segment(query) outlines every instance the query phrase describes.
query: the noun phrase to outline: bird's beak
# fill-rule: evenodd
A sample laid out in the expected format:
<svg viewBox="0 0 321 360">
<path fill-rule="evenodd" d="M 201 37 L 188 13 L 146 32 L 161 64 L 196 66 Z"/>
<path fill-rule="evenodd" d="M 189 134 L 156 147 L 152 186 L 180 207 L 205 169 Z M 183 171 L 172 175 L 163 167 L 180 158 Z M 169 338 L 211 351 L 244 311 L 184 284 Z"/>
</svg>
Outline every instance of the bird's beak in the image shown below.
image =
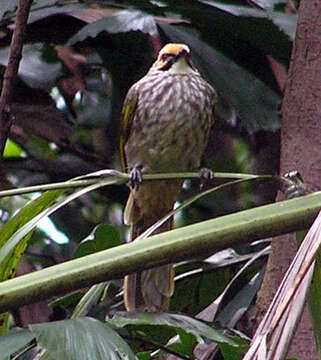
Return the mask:
<svg viewBox="0 0 321 360">
<path fill-rule="evenodd" d="M 176 55 L 173 61 L 174 62 L 178 61 L 179 59 L 183 57 L 188 65 L 193 69 L 195 70 L 195 68 L 191 59 L 190 53 L 184 49 L 183 49 Z"/>
<path fill-rule="evenodd" d="M 184 49 L 180 51 L 175 57 L 175 63 L 179 58 L 184 57 L 186 58 L 186 61 L 188 59 L 190 54 Z"/>
</svg>

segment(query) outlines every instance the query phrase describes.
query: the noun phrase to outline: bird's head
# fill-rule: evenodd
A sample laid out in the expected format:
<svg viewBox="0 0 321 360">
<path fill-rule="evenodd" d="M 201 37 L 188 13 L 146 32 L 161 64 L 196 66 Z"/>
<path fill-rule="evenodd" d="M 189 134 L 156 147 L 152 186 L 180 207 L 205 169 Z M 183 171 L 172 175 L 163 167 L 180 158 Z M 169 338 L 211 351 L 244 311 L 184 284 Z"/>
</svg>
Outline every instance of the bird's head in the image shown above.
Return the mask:
<svg viewBox="0 0 321 360">
<path fill-rule="evenodd" d="M 188 46 L 184 44 L 170 43 L 162 48 L 159 53 L 158 57 L 152 68 L 155 70 L 162 71 L 166 72 L 166 71 L 179 73 L 183 73 L 187 72 L 196 71 L 191 61 L 190 56 L 190 50 Z"/>
</svg>

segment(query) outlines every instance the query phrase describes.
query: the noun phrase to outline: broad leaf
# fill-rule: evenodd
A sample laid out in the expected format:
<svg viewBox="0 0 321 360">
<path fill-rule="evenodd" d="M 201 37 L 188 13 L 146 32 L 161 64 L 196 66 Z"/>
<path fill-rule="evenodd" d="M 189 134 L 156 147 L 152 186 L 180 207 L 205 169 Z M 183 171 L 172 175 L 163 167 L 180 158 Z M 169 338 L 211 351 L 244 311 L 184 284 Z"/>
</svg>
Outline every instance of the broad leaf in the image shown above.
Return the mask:
<svg viewBox="0 0 321 360">
<path fill-rule="evenodd" d="M 38 0 L 33 2 L 29 16 L 28 21 L 29 24 L 41 19 L 54 15 L 67 13 L 85 6 L 80 1 L 72 3 L 72 2 L 68 3 L 68 1 L 46 0 Z"/>
<path fill-rule="evenodd" d="M 33 230 L 37 223 L 32 220 L 36 219 L 37 221 L 39 215 L 48 209 L 57 199 L 63 192 L 62 190 L 55 190 L 44 194 L 35 200 L 26 205 L 12 218 L 7 222 L 0 232 L 0 273 L 1 275 L 0 280 L 6 280 L 14 274 L 15 269 L 18 264 Z M 10 257 L 8 257 L 11 251 L 14 251 Z M 29 227 L 30 221 L 32 223 Z"/>
<path fill-rule="evenodd" d="M 21 147 L 16 143 L 13 141 L 9 139 L 7 139 L 4 151 L 4 155 L 3 153 L 4 158 L 9 157 L 18 157 L 22 155 L 23 151 Z"/>
<path fill-rule="evenodd" d="M 18 0 L 3 0 L 1 1 L 0 10 L 0 22 L 4 16 L 7 12 L 13 12 L 16 8 L 18 5 Z"/>
<path fill-rule="evenodd" d="M 139 352 L 141 353 L 137 353 L 136 356 L 138 359 L 139 360 L 147 360 L 151 359 L 151 354 L 148 352 Z"/>
<path fill-rule="evenodd" d="M 0 232 L 0 238 L 2 242 L 0 240 L 0 266 L 13 249 L 17 249 L 17 245 L 21 244 L 22 240 L 31 235 L 31 231 L 36 227 L 39 221 L 45 217 L 50 215 L 57 210 L 75 199 L 85 194 L 102 186 L 117 182 L 115 179 L 108 179 L 104 180 L 99 180 L 95 183 L 86 187 L 76 191 L 57 202 L 53 203 L 65 190 L 56 190 L 47 192 L 40 197 L 23 208 L 16 217 L 10 220 Z M 1 238 L 2 233 L 4 236 L 4 242 Z"/>
<path fill-rule="evenodd" d="M 187 316 L 177 314 L 165 313 L 155 314 L 151 313 L 150 313 L 117 312 L 109 322 L 111 324 L 117 327 L 124 327 L 128 325 L 158 325 L 167 326 L 183 330 L 187 333 L 191 334 L 197 338 L 198 342 L 203 343 L 205 338 L 220 343 L 227 343 L 230 345 L 236 345 L 236 343 L 227 336 L 220 330 L 216 330 L 203 322 Z"/>
<path fill-rule="evenodd" d="M 33 221 L 36 218 L 55 202 L 57 198 L 64 192 L 60 190 L 48 192 L 37 199 L 27 204 L 13 217 L 4 225 L 0 232 L 0 282 L 14 277 L 16 270 L 31 237 L 33 230 L 37 223 Z M 0 333 L 6 333 L 8 326 L 8 314 L 0 314 Z M 34 225 L 29 226 L 30 222 Z M 26 231 L 22 231 L 20 230 L 26 229 Z"/>
<path fill-rule="evenodd" d="M 187 313 L 194 316 L 206 307 L 224 291 L 231 278 L 231 268 L 221 268 L 208 272 L 203 268 L 194 269 L 190 267 L 190 269 L 185 265 L 186 272 L 175 277 L 175 291 L 170 304 L 170 311 Z M 184 267 L 180 266 L 177 271 L 182 271 Z"/>
<path fill-rule="evenodd" d="M 230 326 L 234 327 L 236 323 L 249 307 L 257 293 L 260 288 L 262 282 L 265 268 L 263 270 L 254 276 L 249 283 L 244 286 L 241 290 L 223 309 L 218 315 L 216 319 L 223 326 Z"/>
<path fill-rule="evenodd" d="M 149 34 L 153 36 L 157 35 L 157 28 L 153 17 L 142 12 L 138 11 L 131 11 L 125 10 L 113 15 L 109 16 L 87 25 L 81 29 L 78 33 L 71 38 L 68 43 L 71 45 L 84 40 L 89 37 L 95 38 L 102 32 L 104 31 L 108 33 L 122 33 L 132 31 L 140 31 L 144 33 Z"/>
<path fill-rule="evenodd" d="M 119 360 L 123 359 L 134 360 L 135 357 L 132 351 L 125 341 L 113 330 L 108 326 L 97 320 L 92 318 L 85 317 L 71 320 L 67 320 L 35 325 L 30 325 L 29 328 L 36 337 L 38 345 L 47 350 L 52 359 L 59 360 L 63 359 L 74 360 Z"/>
<path fill-rule="evenodd" d="M 249 346 L 248 346 L 247 342 L 240 338 L 236 336 L 232 339 L 238 343 L 238 346 L 231 347 L 226 344 L 220 344 L 219 347 L 222 353 L 224 360 L 241 360 L 248 349 Z"/>
<path fill-rule="evenodd" d="M 25 346 L 31 341 L 33 340 L 35 336 L 29 331 L 27 330 L 13 330 L 15 331 L 11 331 L 8 335 L 0 336 L 0 360 L 7 360 L 9 356 L 16 352 L 20 350 Z"/>
<path fill-rule="evenodd" d="M 61 297 L 59 297 L 53 300 L 48 303 L 48 306 L 53 309 L 56 307 L 60 307 L 65 309 L 69 308 L 74 309 L 76 305 L 81 299 L 83 296 L 82 292 L 80 291 L 76 291 Z"/>
<path fill-rule="evenodd" d="M 185 0 L 166 0 L 169 5 L 168 10 L 179 14 L 185 18 L 190 19 L 193 25 L 198 29 L 200 29 L 205 38 L 212 39 L 212 44 L 218 43 L 225 48 L 227 46 L 230 50 L 240 55 L 240 50 L 248 44 L 252 46 L 251 50 L 258 49 L 265 55 L 270 55 L 281 62 L 287 64 L 289 59 L 292 43 L 287 33 L 281 27 L 274 25 L 272 14 L 279 14 L 276 11 L 259 9 L 248 6 L 233 5 L 221 1 L 205 0 L 190 2 L 190 6 L 186 6 Z M 280 13 L 286 17 L 289 15 L 289 21 L 296 21 L 296 15 Z M 251 57 L 251 53 L 247 54 Z"/>
<path fill-rule="evenodd" d="M 39 88 L 45 90 L 50 90 L 54 84 L 57 78 L 62 75 L 62 67 L 60 62 L 49 63 L 44 60 L 43 55 L 44 46 L 40 43 L 36 43 L 34 44 L 25 44 L 23 48 L 22 55 L 22 60 L 21 60 L 18 73 L 20 78 L 29 86 L 33 88 Z M 8 61 L 9 48 L 0 49 L 0 64 L 6 66 Z"/>
<path fill-rule="evenodd" d="M 14 217 L 6 224 L 0 232 L 0 274 L 2 274 L 2 281 L 14 276 L 16 268 L 19 263 L 34 229 L 42 218 L 48 216 L 52 213 L 76 198 L 88 192 L 100 187 L 104 184 L 116 182 L 114 178 L 101 181 L 97 180 L 97 183 L 76 191 L 62 200 L 56 203 L 54 203 L 65 190 L 57 190 L 47 192 L 37 199 L 27 205 Z M 1 332 L 5 332 L 7 330 L 4 328 L 7 324 L 7 315 L 3 315 L 3 327 Z"/>
<path fill-rule="evenodd" d="M 92 307 L 97 304 L 102 297 L 103 295 L 108 289 L 110 283 L 108 282 L 102 282 L 104 283 L 97 284 L 92 286 L 80 300 L 74 310 L 71 318 L 75 318 L 83 316 L 86 316 Z"/>
<path fill-rule="evenodd" d="M 270 34 L 277 30 L 273 28 L 273 24 L 275 25 L 283 32 L 293 41 L 294 40 L 297 20 L 297 16 L 293 14 L 289 14 L 273 11 L 264 11 L 255 9 L 250 7 L 242 6 L 228 5 L 216 2 L 206 1 L 207 4 L 212 5 L 232 15 L 240 17 L 247 17 L 255 19 L 265 19 L 270 20 L 274 23 L 266 27 L 265 35 Z"/>
<path fill-rule="evenodd" d="M 109 225 L 101 224 L 96 226 L 92 233 L 85 239 L 81 242 L 74 255 L 74 258 L 85 256 L 91 254 L 113 247 L 117 246 L 121 244 L 120 239 L 120 235 L 118 231 L 113 227 Z M 105 282 L 100 284 L 97 284 L 91 287 L 81 299 L 77 305 L 73 312 L 72 318 L 83 316 L 87 315 L 91 307 L 98 303 L 101 298 L 103 293 L 105 292 L 109 285 L 109 282 Z"/>
<path fill-rule="evenodd" d="M 231 323 L 231 318 L 228 316 L 232 316 L 234 312 L 231 313 L 225 305 L 224 310 L 222 305 L 228 303 L 228 306 L 232 306 L 238 310 L 242 310 L 247 309 L 260 286 L 263 274 L 260 266 L 259 276 L 257 276 L 257 269 L 253 265 L 254 262 L 262 256 L 266 256 L 269 251 L 269 247 L 268 247 L 251 256 L 252 257 L 234 276 L 219 297 L 213 302 L 196 317 L 208 321 L 212 321 L 216 318 L 216 314 L 220 312 L 220 320 L 222 326 L 227 326 L 228 323 Z M 225 318 L 222 318 L 222 313 L 225 313 Z M 253 269 L 255 274 L 253 277 Z"/>
<path fill-rule="evenodd" d="M 250 291 L 255 291 L 251 285 L 248 294 L 247 292 L 239 298 L 241 290 L 244 286 L 248 286 L 252 278 L 261 268 L 268 251 L 240 255 L 231 249 L 226 249 L 216 253 L 202 262 L 195 262 L 183 263 L 175 267 L 175 291 L 171 300 L 170 309 L 175 312 L 184 312 L 193 315 L 199 314 L 196 317 L 205 321 L 213 321 L 217 313 L 223 309 L 223 305 L 231 301 L 239 301 L 242 299 L 250 304 L 252 300 L 250 296 Z M 224 327 L 227 323 L 221 323 Z M 233 277 L 237 269 L 237 274 Z M 259 264 L 256 260 L 260 259 Z"/>
<path fill-rule="evenodd" d="M 176 329 L 176 331 L 179 336 L 179 341 L 174 341 L 168 346 L 170 349 L 185 355 L 188 356 L 193 356 L 193 352 L 197 343 L 196 339 L 193 335 L 179 329 Z"/>
</svg>

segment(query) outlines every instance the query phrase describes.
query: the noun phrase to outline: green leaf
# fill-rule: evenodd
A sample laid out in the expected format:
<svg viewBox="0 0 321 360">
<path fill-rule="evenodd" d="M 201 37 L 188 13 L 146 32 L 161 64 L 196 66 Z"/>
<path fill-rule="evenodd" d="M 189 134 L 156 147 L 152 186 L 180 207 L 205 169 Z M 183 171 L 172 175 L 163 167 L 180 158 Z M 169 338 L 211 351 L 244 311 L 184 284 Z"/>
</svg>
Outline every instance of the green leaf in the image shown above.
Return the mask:
<svg viewBox="0 0 321 360">
<path fill-rule="evenodd" d="M 47 350 L 50 356 L 56 360 L 66 359 L 71 360 L 114 360 L 123 359 L 134 360 L 135 357 L 132 351 L 125 341 L 113 330 L 108 326 L 97 320 L 89 317 L 84 317 L 71 320 L 67 320 L 35 325 L 29 325 L 30 330 L 35 334 L 38 345 Z"/>
<path fill-rule="evenodd" d="M 255 19 L 264 19 L 271 20 L 273 24 L 270 24 L 267 23 L 265 27 L 265 35 L 272 35 L 270 34 L 278 29 L 272 28 L 274 23 L 280 30 L 286 34 L 292 41 L 294 40 L 297 20 L 297 16 L 294 14 L 288 14 L 270 10 L 266 11 L 255 9 L 251 7 L 245 6 L 238 6 L 212 2 L 207 2 L 207 3 L 234 16 L 243 17 L 247 17 Z M 260 27 L 264 24 L 258 24 Z M 264 8 L 269 9 L 267 6 Z"/>
<path fill-rule="evenodd" d="M 263 269 L 250 280 L 234 297 L 227 305 L 223 307 L 222 311 L 220 312 L 215 320 L 219 322 L 223 326 L 228 326 L 228 325 L 236 314 L 243 314 L 249 307 L 257 293 L 260 288 L 262 282 L 265 268 Z"/>
<path fill-rule="evenodd" d="M 20 157 L 23 151 L 21 147 L 10 139 L 7 139 L 5 147 L 3 156 L 5 157 L 3 158 L 10 157 Z"/>
<path fill-rule="evenodd" d="M 2 281 L 12 277 L 21 258 L 29 240 L 33 232 L 31 232 L 36 225 L 35 219 L 37 220 L 39 215 L 52 205 L 63 192 L 63 190 L 54 190 L 46 193 L 26 205 L 13 217 L 4 225 L 0 232 L 0 281 Z M 32 222 L 31 226 L 27 225 Z"/>
<path fill-rule="evenodd" d="M 151 354 L 148 352 L 140 352 L 136 354 L 136 357 L 140 360 L 147 360 L 151 359 Z"/>
<path fill-rule="evenodd" d="M 233 346 L 234 345 L 238 345 L 220 330 L 216 330 L 204 323 L 191 317 L 183 315 L 167 313 L 162 313 L 158 314 L 150 313 L 118 312 L 114 316 L 108 323 L 120 328 L 125 327 L 128 325 L 158 325 L 167 326 L 184 330 L 186 333 L 191 334 L 196 337 L 198 342 L 203 343 L 205 338 L 220 343 L 227 343 Z"/>
<path fill-rule="evenodd" d="M 80 300 L 73 312 L 72 317 L 73 318 L 79 317 L 87 315 L 91 307 L 97 304 L 101 298 L 103 294 L 107 291 L 109 286 L 109 282 L 102 282 L 104 283 L 97 284 L 92 286 Z"/>
<path fill-rule="evenodd" d="M 46 159 L 55 159 L 55 150 L 53 150 L 50 146 L 50 142 L 45 139 L 41 137 L 39 137 L 33 134 L 31 135 L 30 133 L 28 141 L 24 146 L 25 151 L 27 152 L 30 157 L 35 157 L 39 156 L 40 153 L 44 162 L 45 160 Z M 47 125 L 47 127 L 48 133 L 53 134 L 54 130 Z M 36 116 L 35 113 L 34 116 Z M 54 113 L 54 108 L 53 111 Z"/>
<path fill-rule="evenodd" d="M 63 192 L 63 190 L 57 190 L 48 192 L 26 205 L 13 217 L 4 225 L 0 232 L 0 282 L 14 277 L 16 270 L 31 237 L 34 227 L 36 226 L 39 215 L 52 205 Z M 8 324 L 7 314 L 1 314 L 2 323 L 0 327 L 0 333 L 6 333 Z"/>
<path fill-rule="evenodd" d="M 83 293 L 80 291 L 76 291 L 61 297 L 59 297 L 53 300 L 48 303 L 48 306 L 53 309 L 56 307 L 61 307 L 65 309 L 70 308 L 74 308 L 79 301 L 80 301 L 83 296 Z"/>
<path fill-rule="evenodd" d="M 175 267 L 175 291 L 170 304 L 170 310 L 176 312 L 184 312 L 191 315 L 195 315 L 202 311 L 212 314 L 210 318 L 197 317 L 206 321 L 213 321 L 219 305 L 231 300 L 250 279 L 257 271 L 256 267 L 261 265 L 252 266 L 247 271 L 247 268 L 252 262 L 253 257 L 258 258 L 258 254 L 252 253 L 241 255 L 230 248 L 217 252 L 209 258 L 196 262 L 183 262 Z M 232 283 L 230 282 L 231 278 L 240 265 L 244 264 L 248 259 L 248 261 L 234 277 Z M 264 257 L 268 254 L 265 253 L 260 256 Z"/>
<path fill-rule="evenodd" d="M 87 238 L 82 241 L 75 252 L 73 257 L 76 258 L 84 256 L 91 254 L 110 248 L 117 246 L 121 244 L 119 232 L 115 228 L 110 225 L 102 224 L 96 226 L 92 232 Z"/>
<path fill-rule="evenodd" d="M 131 11 L 125 10 L 113 15 L 109 16 L 87 25 L 84 27 L 68 41 L 69 46 L 82 41 L 89 37 L 95 38 L 103 31 L 114 34 L 117 33 L 122 33 L 132 31 L 139 31 L 153 36 L 157 35 L 157 28 L 153 17 L 143 12 L 139 11 Z"/>
<path fill-rule="evenodd" d="M 6 280 L 14 276 L 15 272 L 31 236 L 33 230 L 39 221 L 74 199 L 84 194 L 101 186 L 101 182 L 98 181 L 97 183 L 75 192 L 59 202 L 55 203 L 58 197 L 65 192 L 62 190 L 48 191 L 37 199 L 24 206 L 22 210 L 6 224 L 0 232 L 0 273 L 2 277 L 0 280 Z M 2 327 L 2 332 L 6 332 L 7 321 L 4 321 Z"/>
<path fill-rule="evenodd" d="M 238 343 L 238 346 L 231 346 L 227 344 L 219 344 L 219 347 L 222 353 L 224 360 L 241 360 L 248 349 L 249 347 L 246 341 L 240 337 L 235 336 L 234 335 L 233 340 Z"/>
<path fill-rule="evenodd" d="M 277 14 L 278 12 L 270 10 L 267 11 L 247 6 L 240 6 L 212 0 L 210 1 L 203 1 L 193 8 L 184 6 L 183 0 L 172 0 L 170 9 L 180 13 L 184 16 L 192 20 L 192 24 L 197 28 L 202 30 L 202 34 L 206 38 L 213 39 L 212 44 L 220 43 L 223 48 L 229 47 L 233 51 L 234 46 L 237 54 L 241 54 L 243 45 L 247 49 L 247 44 L 251 44 L 252 50 L 259 49 L 263 54 L 272 56 L 279 61 L 288 65 L 289 57 L 291 52 L 292 44 L 288 34 L 274 24 L 269 15 L 270 13 Z M 291 14 L 281 14 L 285 16 L 289 15 L 289 19 L 296 20 Z M 251 58 L 252 53 L 247 53 L 240 56 L 250 56 Z M 236 48 L 241 47 L 241 49 Z"/>
<path fill-rule="evenodd" d="M 60 62 L 51 63 L 45 62 L 42 56 L 44 48 L 44 46 L 42 43 L 35 43 L 33 44 L 25 44 L 22 51 L 22 59 L 19 66 L 19 70 L 18 74 L 21 79 L 29 86 L 33 88 L 38 88 L 49 91 L 53 86 L 57 78 L 62 75 L 62 67 Z M 0 64 L 7 66 L 8 57 L 9 51 L 9 47 L 0 50 Z"/>
<path fill-rule="evenodd" d="M 192 49 L 192 55 L 201 72 L 215 88 L 225 101 L 234 107 L 241 122 L 242 127 L 251 133 L 262 130 L 267 130 L 274 131 L 280 128 L 280 121 L 277 111 L 281 98 L 262 81 L 244 68 L 225 56 L 220 52 L 209 46 L 188 32 L 188 30 L 180 26 L 163 25 L 159 25 L 171 41 L 188 43 Z"/>
<path fill-rule="evenodd" d="M 242 314 L 250 305 L 260 286 L 263 274 L 262 265 L 257 264 L 256 262 L 259 258 L 268 255 L 269 247 L 267 247 L 258 252 L 251 257 L 238 271 L 229 282 L 225 288 L 215 298 L 213 302 L 204 309 L 196 316 L 199 318 L 208 321 L 218 320 L 222 326 L 227 326 L 229 323 L 232 327 L 238 320 L 238 316 L 234 316 L 234 314 Z M 217 279 L 213 279 L 213 283 L 211 285 L 211 292 L 217 287 L 216 285 Z M 221 312 L 219 319 L 216 316 L 218 312 Z M 220 273 L 218 273 L 218 278 L 220 277 Z M 230 274 L 234 271 L 231 269 Z"/>
<path fill-rule="evenodd" d="M 0 336 L 0 360 L 8 360 L 8 357 L 14 353 L 20 350 L 25 346 L 31 341 L 33 340 L 35 336 L 28 330 L 22 330 L 18 329 L 20 330 L 15 330 L 11 331 L 8 335 Z"/>
<path fill-rule="evenodd" d="M 0 336 L 5 335 L 8 333 L 10 322 L 9 323 L 10 318 L 9 317 L 9 313 L 0 313 Z"/>
<path fill-rule="evenodd" d="M 191 315 L 195 315 L 201 311 L 219 296 L 225 288 L 231 277 L 231 269 L 227 268 L 216 269 L 216 272 L 204 272 L 203 269 L 199 269 L 200 271 L 196 274 L 197 269 L 192 269 L 184 274 L 177 276 L 175 280 L 175 291 L 170 304 L 170 310 L 176 312 L 186 312 Z M 183 271 L 182 268 L 177 270 Z M 191 276 L 187 276 L 190 272 Z"/>
<path fill-rule="evenodd" d="M 3 265 L 6 267 L 5 260 L 13 258 L 8 256 L 13 249 L 20 254 L 20 258 L 31 235 L 31 231 L 35 228 L 40 220 L 45 217 L 50 215 L 57 210 L 67 204 L 71 201 L 91 191 L 115 181 L 114 179 L 109 179 L 105 180 L 99 180 L 95 183 L 86 187 L 76 191 L 57 202 L 56 201 L 59 196 L 65 192 L 65 190 L 61 190 L 49 191 L 45 193 L 37 199 L 24 206 L 18 214 L 8 222 L 0 232 L 0 272 Z"/>
<path fill-rule="evenodd" d="M 179 342 L 174 342 L 173 344 L 169 345 L 169 348 L 181 354 L 188 356 L 193 356 L 193 351 L 197 343 L 195 338 L 196 337 L 186 332 L 179 329 L 176 330 L 179 336 Z"/>
<path fill-rule="evenodd" d="M 95 227 L 95 228 L 89 236 L 81 242 L 75 253 L 73 257 L 76 258 L 84 256 L 91 254 L 110 248 L 117 246 L 121 244 L 119 232 L 115 228 L 110 225 L 101 224 Z M 110 283 L 108 281 L 103 283 L 97 284 L 91 287 L 81 299 L 75 308 L 73 312 L 72 318 L 83 316 L 87 315 L 91 307 L 97 304 L 101 298 L 103 294 L 108 288 Z"/>
</svg>

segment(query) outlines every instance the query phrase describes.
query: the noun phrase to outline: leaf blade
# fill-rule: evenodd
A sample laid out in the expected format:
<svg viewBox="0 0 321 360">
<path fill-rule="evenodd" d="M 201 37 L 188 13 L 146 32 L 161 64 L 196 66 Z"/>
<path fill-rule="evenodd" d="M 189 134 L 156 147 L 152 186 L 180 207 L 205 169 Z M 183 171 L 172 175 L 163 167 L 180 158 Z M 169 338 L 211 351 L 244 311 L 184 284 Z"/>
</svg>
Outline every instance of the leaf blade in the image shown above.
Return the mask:
<svg viewBox="0 0 321 360">
<path fill-rule="evenodd" d="M 47 350 L 50 356 L 54 359 L 87 360 L 135 360 L 134 354 L 126 342 L 113 330 L 108 326 L 93 318 L 85 317 L 70 320 L 66 320 L 42 324 L 30 325 L 29 327 L 32 333 L 36 336 L 37 342 L 40 346 Z M 56 346 L 58 342 L 61 346 Z"/>
</svg>

